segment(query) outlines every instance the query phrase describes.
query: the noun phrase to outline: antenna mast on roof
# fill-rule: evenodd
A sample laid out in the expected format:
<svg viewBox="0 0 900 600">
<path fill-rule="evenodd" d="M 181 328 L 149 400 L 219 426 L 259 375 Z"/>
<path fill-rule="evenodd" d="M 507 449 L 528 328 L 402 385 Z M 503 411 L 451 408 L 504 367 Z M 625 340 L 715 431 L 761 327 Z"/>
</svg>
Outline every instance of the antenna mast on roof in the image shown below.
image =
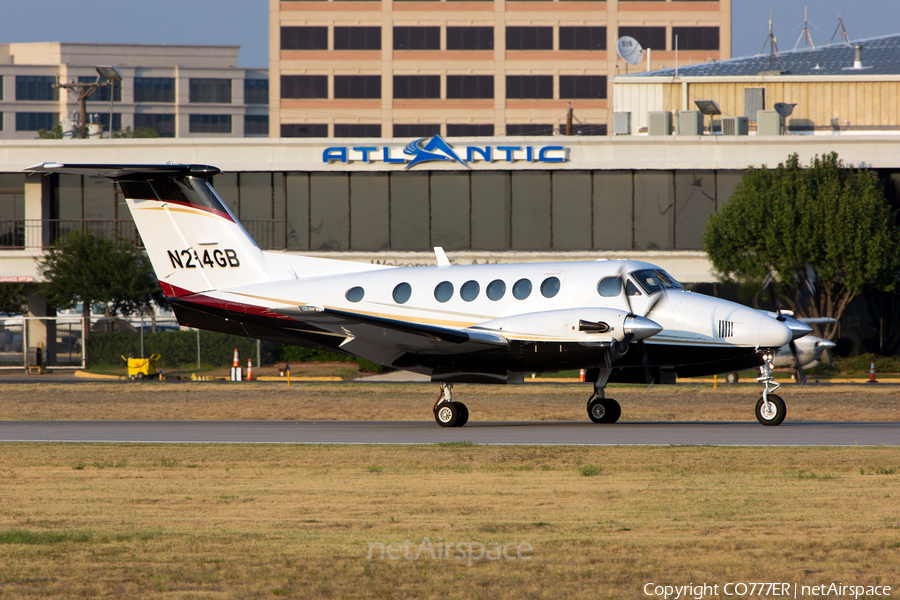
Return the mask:
<svg viewBox="0 0 900 600">
<path fill-rule="evenodd" d="M 802 27 L 801 33 L 795 45 L 794 50 L 796 50 L 799 44 L 804 38 L 813 51 L 815 48 L 809 28 L 811 27 L 817 30 L 819 29 L 814 25 L 809 23 L 807 17 L 807 8 L 805 5 L 804 10 L 804 22 L 795 29 Z"/>
<path fill-rule="evenodd" d="M 768 28 L 768 37 L 760 53 L 761 55 L 767 44 L 769 46 L 769 56 L 765 66 L 762 72 L 785 71 L 784 67 L 780 60 L 780 55 L 777 43 L 777 39 L 774 33 L 775 26 L 773 25 L 772 14 L 772 10 L 770 7 L 770 14 Z"/>
<path fill-rule="evenodd" d="M 845 45 L 850 46 L 850 41 L 842 19 L 842 14 L 838 18 L 839 22 L 829 42 L 829 47 L 835 36 L 838 36 L 839 40 L 844 38 Z"/>
</svg>

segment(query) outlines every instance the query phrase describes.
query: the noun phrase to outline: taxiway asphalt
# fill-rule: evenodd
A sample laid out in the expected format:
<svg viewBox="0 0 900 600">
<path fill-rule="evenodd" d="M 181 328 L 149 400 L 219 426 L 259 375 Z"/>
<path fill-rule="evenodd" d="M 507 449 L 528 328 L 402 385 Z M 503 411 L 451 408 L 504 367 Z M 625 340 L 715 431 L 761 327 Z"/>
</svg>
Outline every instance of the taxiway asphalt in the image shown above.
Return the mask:
<svg viewBox="0 0 900 600">
<path fill-rule="evenodd" d="M 705 445 L 730 446 L 900 446 L 900 422 L 786 422 L 777 427 L 765 427 L 755 422 L 622 422 L 611 425 L 596 425 L 589 422 L 470 422 L 463 428 L 442 428 L 431 421 L 27 421 L 0 421 L 0 442 L 202 443 L 422 444 L 464 442 L 501 445 Z"/>
</svg>

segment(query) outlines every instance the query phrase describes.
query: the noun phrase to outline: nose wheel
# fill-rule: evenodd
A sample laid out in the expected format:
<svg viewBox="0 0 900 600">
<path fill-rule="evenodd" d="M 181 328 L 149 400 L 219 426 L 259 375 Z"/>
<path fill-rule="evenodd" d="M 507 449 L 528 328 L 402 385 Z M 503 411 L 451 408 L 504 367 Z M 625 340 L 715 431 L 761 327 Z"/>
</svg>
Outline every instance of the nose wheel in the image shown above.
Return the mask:
<svg viewBox="0 0 900 600">
<path fill-rule="evenodd" d="M 452 384 L 446 384 L 442 383 L 440 395 L 433 409 L 434 416 L 437 424 L 443 427 L 462 427 L 467 423 L 469 415 L 467 407 L 462 402 L 456 402 L 452 400 Z"/>
<path fill-rule="evenodd" d="M 784 421 L 786 414 L 786 405 L 781 397 L 773 393 L 780 385 L 774 380 L 773 373 L 772 354 L 763 355 L 764 363 L 760 368 L 761 375 L 756 380 L 764 384 L 764 389 L 762 395 L 756 403 L 755 413 L 758 420 L 764 426 L 778 426 Z"/>
<path fill-rule="evenodd" d="M 614 399 L 591 396 L 588 402 L 587 409 L 588 415 L 592 422 L 597 423 L 615 423 L 621 415 L 621 408 L 618 402 Z"/>
</svg>

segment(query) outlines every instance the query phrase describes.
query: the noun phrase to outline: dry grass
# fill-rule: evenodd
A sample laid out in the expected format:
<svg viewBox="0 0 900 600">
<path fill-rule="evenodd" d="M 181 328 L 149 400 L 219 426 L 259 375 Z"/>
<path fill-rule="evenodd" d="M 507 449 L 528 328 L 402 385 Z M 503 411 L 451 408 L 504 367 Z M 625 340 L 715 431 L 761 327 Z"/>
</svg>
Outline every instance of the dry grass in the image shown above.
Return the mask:
<svg viewBox="0 0 900 600">
<path fill-rule="evenodd" d="M 645 582 L 683 583 L 742 581 L 896 583 L 900 578 L 899 450 L 890 448 L 665 448 L 422 446 L 320 446 L 4 444 L 0 448 L 0 598 L 108 596 L 179 598 L 237 597 L 424 598 L 640 598 Z M 419 543 L 427 536 L 432 542 L 531 543 L 531 560 L 475 561 L 471 567 L 456 559 L 368 560 L 370 543 Z"/>
<path fill-rule="evenodd" d="M 94 382 L 73 384 L 0 384 L 0 419 L 22 419 L 233 420 L 429 420 L 431 407 L 437 395 L 437 384 L 292 384 L 261 382 L 234 384 L 228 383 Z M 753 408 L 761 390 L 757 385 L 719 386 L 678 385 L 647 388 L 642 386 L 610 387 L 607 392 L 622 403 L 622 421 L 754 421 Z M 453 395 L 467 405 L 474 421 L 507 420 L 586 420 L 585 402 L 591 391 L 591 384 L 529 384 L 522 386 L 493 386 L 455 385 Z M 788 404 L 788 421 L 900 421 L 900 386 L 810 386 L 784 385 L 779 391 Z"/>
</svg>

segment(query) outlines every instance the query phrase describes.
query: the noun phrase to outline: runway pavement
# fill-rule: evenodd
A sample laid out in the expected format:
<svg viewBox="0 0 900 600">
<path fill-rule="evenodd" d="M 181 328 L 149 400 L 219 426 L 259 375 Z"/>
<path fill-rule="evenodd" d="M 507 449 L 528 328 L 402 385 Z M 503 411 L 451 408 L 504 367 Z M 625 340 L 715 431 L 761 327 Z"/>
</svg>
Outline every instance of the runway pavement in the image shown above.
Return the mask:
<svg viewBox="0 0 900 600">
<path fill-rule="evenodd" d="M 820 422 L 786 422 L 777 427 L 765 427 L 755 422 L 624 422 L 611 425 L 598 425 L 588 422 L 469 422 L 464 428 L 442 428 L 431 421 L 53 421 L 0 421 L 0 442 L 104 442 L 127 443 L 297 443 L 372 444 L 425 444 L 469 441 L 476 444 L 521 445 L 708 445 L 731 446 L 847 446 L 900 445 L 900 423 Z"/>
</svg>

